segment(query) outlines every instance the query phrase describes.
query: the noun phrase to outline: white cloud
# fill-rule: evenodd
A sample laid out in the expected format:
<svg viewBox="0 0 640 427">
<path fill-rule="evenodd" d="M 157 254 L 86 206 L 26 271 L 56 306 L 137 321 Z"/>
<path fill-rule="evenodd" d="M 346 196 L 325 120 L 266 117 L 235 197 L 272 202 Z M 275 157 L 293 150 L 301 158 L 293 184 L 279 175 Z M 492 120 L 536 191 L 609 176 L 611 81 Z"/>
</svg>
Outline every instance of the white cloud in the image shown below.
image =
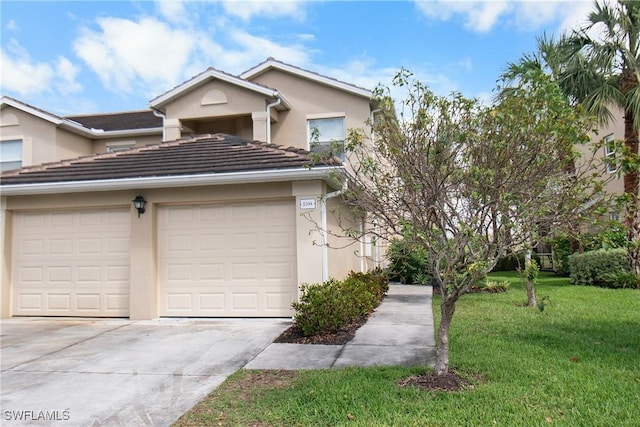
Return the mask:
<svg viewBox="0 0 640 427">
<path fill-rule="evenodd" d="M 57 61 L 55 69 L 57 78 L 59 82 L 58 86 L 60 91 L 63 95 L 66 95 L 80 92 L 82 90 L 82 86 L 75 81 L 78 74 L 79 70 L 70 60 L 62 56 L 60 56 Z"/>
<path fill-rule="evenodd" d="M 288 45 L 283 45 L 264 38 L 252 35 L 245 31 L 239 30 L 234 30 L 231 34 L 231 38 L 238 46 L 240 50 L 235 50 L 237 54 L 230 53 L 238 63 L 244 63 L 243 68 L 246 69 L 253 66 L 271 56 L 279 60 L 301 66 L 306 66 L 309 62 L 309 50 L 301 45 L 294 44 Z M 231 69 L 237 69 L 232 66 Z"/>
<path fill-rule="evenodd" d="M 163 91 L 177 82 L 182 76 L 190 56 L 196 45 L 195 36 L 185 29 L 175 29 L 154 18 L 144 18 L 139 21 L 117 18 L 99 18 L 98 22 L 99 30 L 95 31 L 85 28 L 80 36 L 74 43 L 74 51 L 99 77 L 103 84 L 110 89 L 131 92 L 135 86 L 149 89 L 153 92 Z"/>
<path fill-rule="evenodd" d="M 305 16 L 304 2 L 300 1 L 276 0 L 223 0 L 222 3 L 224 9 L 228 14 L 236 16 L 246 21 L 255 16 L 275 18 L 273 17 L 289 17 L 299 20 L 303 20 Z"/>
<path fill-rule="evenodd" d="M 497 22 L 500 16 L 507 12 L 511 5 L 506 1 L 475 1 L 441 0 L 427 1 L 421 0 L 415 0 L 415 2 L 421 12 L 429 18 L 445 21 L 451 20 L 453 16 L 463 16 L 465 27 L 474 31 L 483 32 L 489 31 Z"/>
<path fill-rule="evenodd" d="M 3 49 L 0 54 L 2 69 L 0 80 L 3 91 L 14 92 L 22 96 L 30 95 L 40 93 L 49 90 L 54 77 L 54 73 L 52 68 L 49 64 L 42 62 L 35 62 L 26 54 L 16 56 L 11 54 Z"/>
<path fill-rule="evenodd" d="M 184 0 L 157 0 L 156 3 L 158 10 L 162 16 L 170 22 L 184 23 L 188 22 L 189 17 L 185 5 Z"/>
<path fill-rule="evenodd" d="M 9 20 L 5 26 L 5 29 L 8 31 L 17 31 L 19 28 L 17 24 L 14 20 Z"/>
<path fill-rule="evenodd" d="M 466 28 L 478 32 L 486 32 L 491 30 L 502 20 L 518 28 L 526 30 L 536 30 L 550 23 L 559 22 L 558 31 L 560 33 L 579 24 L 591 9 L 593 4 L 591 0 L 550 0 L 546 1 L 532 0 L 414 0 L 419 10 L 428 18 L 437 20 L 446 21 L 456 18 L 462 19 Z"/>
</svg>

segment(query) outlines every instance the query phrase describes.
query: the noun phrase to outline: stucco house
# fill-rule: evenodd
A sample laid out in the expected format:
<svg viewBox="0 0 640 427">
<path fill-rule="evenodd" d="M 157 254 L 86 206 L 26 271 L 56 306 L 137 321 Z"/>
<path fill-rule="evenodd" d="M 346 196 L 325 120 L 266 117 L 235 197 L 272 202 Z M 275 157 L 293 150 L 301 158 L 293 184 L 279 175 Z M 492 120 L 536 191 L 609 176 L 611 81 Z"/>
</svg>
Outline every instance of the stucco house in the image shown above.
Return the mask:
<svg viewBox="0 0 640 427">
<path fill-rule="evenodd" d="M 1 316 L 69 316 L 151 318 L 162 316 L 213 317 L 291 317 L 290 303 L 298 298 L 299 286 L 372 268 L 376 249 L 370 244 L 338 242 L 330 229 L 339 234 L 338 221 L 362 228 L 363 221 L 342 210 L 337 196 L 349 173 L 339 157 L 313 162 L 310 150 L 323 150 L 326 143 L 345 140 L 347 128 L 362 127 L 375 108 L 368 90 L 269 58 L 264 62 L 238 76 L 211 68 L 150 101 L 149 110 L 61 117 L 6 96 L 0 102 L 1 223 L 2 261 Z M 320 131 L 319 143 L 311 144 L 312 128 Z"/>
</svg>

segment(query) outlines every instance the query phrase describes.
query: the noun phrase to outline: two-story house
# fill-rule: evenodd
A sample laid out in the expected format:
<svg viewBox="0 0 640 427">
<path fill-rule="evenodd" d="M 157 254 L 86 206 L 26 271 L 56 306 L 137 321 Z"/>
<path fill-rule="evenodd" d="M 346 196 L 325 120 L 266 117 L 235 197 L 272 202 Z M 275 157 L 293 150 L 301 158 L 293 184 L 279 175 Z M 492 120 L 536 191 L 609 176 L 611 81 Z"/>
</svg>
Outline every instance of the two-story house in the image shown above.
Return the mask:
<svg viewBox="0 0 640 427">
<path fill-rule="evenodd" d="M 279 317 L 292 315 L 290 304 L 298 298 L 300 284 L 319 282 L 369 268 L 377 248 L 337 237 L 345 225 L 361 231 L 364 223 L 341 206 L 338 196 L 348 174 L 339 157 L 314 162 L 309 150 L 324 150 L 327 144 L 344 141 L 348 128 L 361 128 L 374 110 L 368 90 L 271 59 L 237 76 L 211 68 L 150 101 L 149 110 L 61 117 L 6 96 L 1 100 L 0 127 L 2 268 L 1 315 L 123 317 L 146 320 L 160 316 L 245 317 Z"/>
</svg>

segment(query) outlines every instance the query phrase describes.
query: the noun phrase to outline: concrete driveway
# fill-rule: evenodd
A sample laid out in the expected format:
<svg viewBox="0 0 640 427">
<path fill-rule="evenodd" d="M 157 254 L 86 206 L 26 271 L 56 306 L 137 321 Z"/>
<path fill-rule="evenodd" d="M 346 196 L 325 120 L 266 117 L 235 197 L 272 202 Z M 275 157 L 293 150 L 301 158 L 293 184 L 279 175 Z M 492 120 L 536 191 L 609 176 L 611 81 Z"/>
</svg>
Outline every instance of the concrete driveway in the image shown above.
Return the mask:
<svg viewBox="0 0 640 427">
<path fill-rule="evenodd" d="M 254 358 L 292 323 L 284 320 L 248 319 L 227 320 L 165 319 L 145 321 L 82 319 L 14 318 L 1 321 L 1 425 L 118 426 L 164 426 L 169 425 L 222 382 L 229 375 Z"/>
</svg>

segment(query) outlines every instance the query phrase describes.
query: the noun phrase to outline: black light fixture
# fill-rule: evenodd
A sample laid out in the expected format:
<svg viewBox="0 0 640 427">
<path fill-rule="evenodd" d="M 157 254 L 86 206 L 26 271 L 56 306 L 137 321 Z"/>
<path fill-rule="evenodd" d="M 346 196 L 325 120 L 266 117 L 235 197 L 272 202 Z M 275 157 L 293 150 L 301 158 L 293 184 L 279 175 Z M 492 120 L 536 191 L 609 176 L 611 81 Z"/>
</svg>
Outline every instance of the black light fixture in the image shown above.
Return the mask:
<svg viewBox="0 0 640 427">
<path fill-rule="evenodd" d="M 145 213 L 145 206 L 147 202 L 146 201 L 143 196 L 138 195 L 133 201 L 132 201 L 135 208 L 137 209 L 138 213 L 138 218 L 139 218 L 141 214 Z"/>
</svg>

